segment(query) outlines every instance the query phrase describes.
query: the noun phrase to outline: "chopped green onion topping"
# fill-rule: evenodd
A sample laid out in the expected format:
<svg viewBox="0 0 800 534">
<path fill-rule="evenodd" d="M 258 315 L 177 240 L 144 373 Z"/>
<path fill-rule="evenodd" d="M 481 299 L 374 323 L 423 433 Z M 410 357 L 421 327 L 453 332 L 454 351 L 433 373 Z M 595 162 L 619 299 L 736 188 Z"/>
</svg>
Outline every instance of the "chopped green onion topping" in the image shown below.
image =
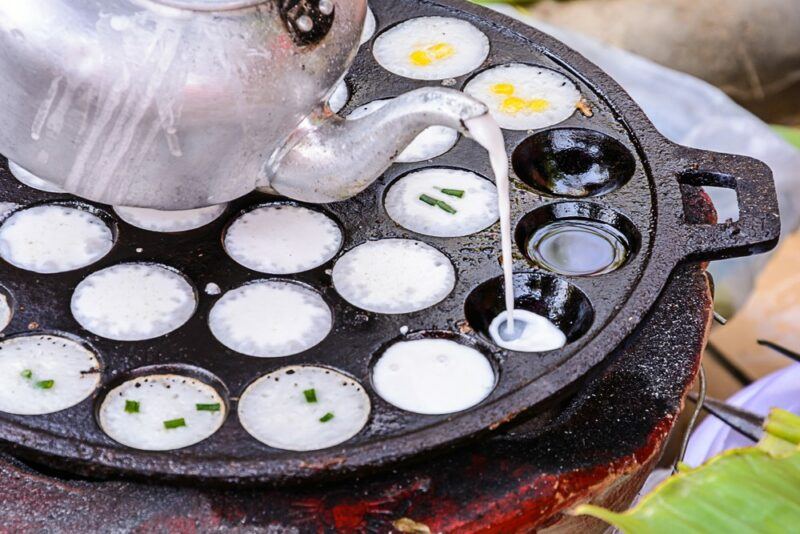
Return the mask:
<svg viewBox="0 0 800 534">
<path fill-rule="evenodd" d="M 315 403 L 317 402 L 317 398 L 316 393 L 314 388 L 306 390 L 304 390 L 303 393 L 307 402 L 310 403 Z"/>
<path fill-rule="evenodd" d="M 21 372 L 21 376 L 26 379 L 31 379 L 33 374 L 31 370 L 30 369 L 26 369 Z"/>
<path fill-rule="evenodd" d="M 463 190 L 453 189 L 443 188 L 439 190 L 444 194 L 454 197 L 461 198 L 464 196 L 465 191 Z"/>
<path fill-rule="evenodd" d="M 137 401 L 130 400 L 126 400 L 124 409 L 126 413 L 139 413 L 140 411 L 140 403 Z"/>
<path fill-rule="evenodd" d="M 330 412 L 328 412 L 319 419 L 320 422 L 325 423 L 329 421 L 334 418 L 334 414 Z"/>
<path fill-rule="evenodd" d="M 448 213 L 453 214 L 457 213 L 457 210 L 456 210 L 446 202 L 439 200 L 437 200 L 437 206 L 441 209 Z"/>
<path fill-rule="evenodd" d="M 419 200 L 431 206 L 435 206 L 439 203 L 438 202 L 437 200 L 425 194 L 421 194 L 423 195 L 420 195 Z"/>
<path fill-rule="evenodd" d="M 50 379 L 51 380 L 44 380 L 36 382 L 35 385 L 37 388 L 44 389 L 51 389 L 54 385 L 54 380 Z"/>
<path fill-rule="evenodd" d="M 221 407 L 220 403 L 215 403 L 211 404 L 196 404 L 197 411 L 201 411 L 216 412 L 220 411 Z"/>
<path fill-rule="evenodd" d="M 184 418 L 179 418 L 172 420 L 164 421 L 164 427 L 167 429 L 174 429 L 187 426 Z"/>
</svg>

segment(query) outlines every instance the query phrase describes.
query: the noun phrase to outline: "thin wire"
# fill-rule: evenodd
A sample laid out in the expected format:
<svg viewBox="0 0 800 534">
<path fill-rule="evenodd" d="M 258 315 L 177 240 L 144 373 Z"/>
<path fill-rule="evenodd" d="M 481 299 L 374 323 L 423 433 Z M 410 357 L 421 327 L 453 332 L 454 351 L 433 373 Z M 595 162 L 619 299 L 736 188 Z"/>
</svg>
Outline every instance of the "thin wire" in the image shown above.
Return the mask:
<svg viewBox="0 0 800 534">
<path fill-rule="evenodd" d="M 699 371 L 699 393 L 695 408 L 690 419 L 682 440 L 680 449 L 672 468 L 673 473 L 677 473 L 679 464 L 683 462 L 688 446 L 689 440 L 705 403 L 707 389 L 706 376 L 702 362 Z"/>
<path fill-rule="evenodd" d="M 716 345 L 709 341 L 706 348 L 706 353 L 722 366 L 725 371 L 729 374 L 743 386 L 747 386 L 752 383 L 752 379 L 736 364 L 719 349 Z"/>
<path fill-rule="evenodd" d="M 779 353 L 780 354 L 789 358 L 796 362 L 800 362 L 800 354 L 790 350 L 789 349 L 778 344 L 767 340 L 760 339 L 756 341 L 759 345 L 767 347 Z"/>
</svg>

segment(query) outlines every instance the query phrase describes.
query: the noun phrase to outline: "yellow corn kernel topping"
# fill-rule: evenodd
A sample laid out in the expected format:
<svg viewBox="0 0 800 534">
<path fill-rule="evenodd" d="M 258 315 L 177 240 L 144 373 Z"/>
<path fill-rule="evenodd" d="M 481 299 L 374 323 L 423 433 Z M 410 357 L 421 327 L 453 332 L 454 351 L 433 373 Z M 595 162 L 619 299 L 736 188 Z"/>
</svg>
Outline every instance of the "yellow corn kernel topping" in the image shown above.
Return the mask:
<svg viewBox="0 0 800 534">
<path fill-rule="evenodd" d="M 527 103 L 524 99 L 518 97 L 510 96 L 505 98 L 500 107 L 501 111 L 506 113 L 513 114 L 517 113 L 521 111 L 526 107 Z"/>
<path fill-rule="evenodd" d="M 428 66 L 437 61 L 449 58 L 455 54 L 455 48 L 451 45 L 447 43 L 437 43 L 422 49 L 413 50 L 409 56 L 411 63 L 417 66 Z"/>
<path fill-rule="evenodd" d="M 533 99 L 528 101 L 527 102 L 527 109 L 532 112 L 542 112 L 547 110 L 550 106 L 550 102 L 545 99 Z"/>
<path fill-rule="evenodd" d="M 514 94 L 515 90 L 514 85 L 509 83 L 498 83 L 491 86 L 490 90 L 494 93 L 500 95 L 505 95 L 510 96 Z"/>
</svg>

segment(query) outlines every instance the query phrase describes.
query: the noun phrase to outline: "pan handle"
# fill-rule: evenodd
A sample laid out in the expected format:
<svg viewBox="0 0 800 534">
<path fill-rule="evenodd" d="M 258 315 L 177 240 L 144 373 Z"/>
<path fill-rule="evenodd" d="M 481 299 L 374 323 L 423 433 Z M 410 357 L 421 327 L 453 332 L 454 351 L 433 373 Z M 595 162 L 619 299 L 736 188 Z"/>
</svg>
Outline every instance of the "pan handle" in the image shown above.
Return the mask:
<svg viewBox="0 0 800 534">
<path fill-rule="evenodd" d="M 715 186 L 736 190 L 740 219 L 716 224 L 694 224 L 684 223 L 685 235 L 686 258 L 693 260 L 716 260 L 749 255 L 770 250 L 777 244 L 780 234 L 780 222 L 778 200 L 771 169 L 763 162 L 749 157 L 705 151 L 679 146 L 676 160 L 682 162 L 678 176 L 680 184 L 698 186 Z"/>
</svg>

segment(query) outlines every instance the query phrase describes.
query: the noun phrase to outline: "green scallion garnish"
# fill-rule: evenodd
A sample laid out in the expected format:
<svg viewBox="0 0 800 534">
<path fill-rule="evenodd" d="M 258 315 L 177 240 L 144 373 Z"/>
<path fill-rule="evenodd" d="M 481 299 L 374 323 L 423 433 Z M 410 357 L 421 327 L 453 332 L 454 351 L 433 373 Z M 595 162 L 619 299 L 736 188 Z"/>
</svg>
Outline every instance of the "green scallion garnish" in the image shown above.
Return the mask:
<svg viewBox="0 0 800 534">
<path fill-rule="evenodd" d="M 315 389 L 311 388 L 313 389 L 304 390 L 303 393 L 307 402 L 310 403 L 315 403 L 317 402 L 317 398 L 316 394 Z"/>
<path fill-rule="evenodd" d="M 429 196 L 425 194 L 421 194 L 423 195 L 420 195 L 419 200 L 431 206 L 435 206 L 439 203 L 436 199 Z"/>
<path fill-rule="evenodd" d="M 220 411 L 221 407 L 220 403 L 215 403 L 211 404 L 196 404 L 197 411 L 201 411 L 216 412 Z"/>
<path fill-rule="evenodd" d="M 30 369 L 26 369 L 21 372 L 21 376 L 26 379 L 31 379 L 33 374 L 31 370 Z"/>
<path fill-rule="evenodd" d="M 35 384 L 36 387 L 42 389 L 51 389 L 54 385 L 54 380 L 50 379 L 49 380 L 45 380 L 37 381 Z"/>
<path fill-rule="evenodd" d="M 126 413 L 139 413 L 140 411 L 140 403 L 137 401 L 130 400 L 126 400 L 124 409 Z"/>
<path fill-rule="evenodd" d="M 320 422 L 325 423 L 329 421 L 334 418 L 334 414 L 330 412 L 328 412 L 319 419 Z"/>
<path fill-rule="evenodd" d="M 164 421 L 164 427 L 167 429 L 174 429 L 187 426 L 184 418 L 179 418 L 172 420 Z"/>
<path fill-rule="evenodd" d="M 440 191 L 444 194 L 454 197 L 461 198 L 464 196 L 465 191 L 463 190 L 445 188 L 441 188 Z"/>
<path fill-rule="evenodd" d="M 439 200 L 437 200 L 437 206 L 441 209 L 448 213 L 453 214 L 457 213 L 457 210 L 456 210 L 446 202 Z"/>
</svg>

